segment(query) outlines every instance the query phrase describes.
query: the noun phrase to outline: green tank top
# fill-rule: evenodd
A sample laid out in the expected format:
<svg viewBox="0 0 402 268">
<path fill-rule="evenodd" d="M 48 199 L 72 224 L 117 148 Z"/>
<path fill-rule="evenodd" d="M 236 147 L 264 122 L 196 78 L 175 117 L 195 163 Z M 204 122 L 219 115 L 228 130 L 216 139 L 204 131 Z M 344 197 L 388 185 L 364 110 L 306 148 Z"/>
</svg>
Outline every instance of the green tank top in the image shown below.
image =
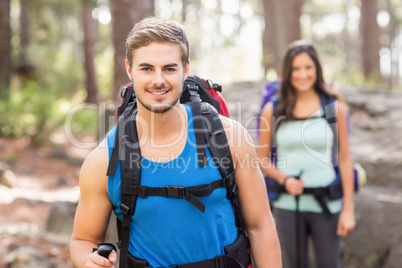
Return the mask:
<svg viewBox="0 0 402 268">
<path fill-rule="evenodd" d="M 332 151 L 334 140 L 334 134 L 326 119 L 320 115 L 324 112 L 320 111 L 319 116 L 310 118 L 306 120 L 291 120 L 282 122 L 276 133 L 277 153 L 277 168 L 284 173 L 290 176 L 297 176 L 301 174 L 301 178 L 304 182 L 304 187 L 324 187 L 331 183 L 335 177 L 335 173 L 332 161 Z M 303 194 L 299 200 L 299 211 L 306 212 L 322 213 L 323 211 L 316 199 L 310 194 Z M 283 192 L 273 205 L 278 208 L 292 211 L 296 210 L 296 202 L 294 196 Z M 326 201 L 329 209 L 331 213 L 339 213 L 342 207 L 342 201 L 340 200 Z"/>
</svg>

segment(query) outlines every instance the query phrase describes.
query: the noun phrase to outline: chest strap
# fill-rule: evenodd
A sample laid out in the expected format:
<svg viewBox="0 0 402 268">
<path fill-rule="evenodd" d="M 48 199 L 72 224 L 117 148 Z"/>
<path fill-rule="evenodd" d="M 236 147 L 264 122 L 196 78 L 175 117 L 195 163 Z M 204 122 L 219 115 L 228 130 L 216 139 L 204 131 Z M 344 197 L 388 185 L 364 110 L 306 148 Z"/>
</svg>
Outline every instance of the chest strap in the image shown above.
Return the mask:
<svg viewBox="0 0 402 268">
<path fill-rule="evenodd" d="M 205 267 L 212 268 L 247 268 L 243 266 L 236 260 L 236 259 L 230 256 L 226 255 L 221 255 L 211 259 L 210 259 L 193 263 L 184 264 L 180 265 L 172 265 L 168 267 L 171 268 L 207 268 Z M 131 255 L 128 261 L 128 267 L 137 268 L 151 268 L 147 265 L 146 261 L 134 259 Z"/>
<path fill-rule="evenodd" d="M 250 266 L 251 262 L 250 256 L 245 235 L 240 231 L 236 241 L 232 244 L 224 247 L 225 254 L 217 256 L 213 258 L 201 261 L 178 265 L 170 265 L 169 268 L 229 268 L 247 268 Z M 129 254 L 128 261 L 128 267 L 133 268 L 149 268 L 147 260 L 136 259 L 133 255 Z"/>
<path fill-rule="evenodd" d="M 337 183 L 331 183 L 330 185 L 323 187 L 318 187 L 304 188 L 302 194 L 309 194 L 313 195 L 323 210 L 323 213 L 328 216 L 332 215 L 326 203 L 326 199 L 331 197 L 338 196 L 341 191 L 341 185 Z M 281 193 L 285 193 L 287 192 L 284 186 L 280 185 L 270 185 L 272 186 L 268 186 L 268 188 L 270 192 Z"/>
<path fill-rule="evenodd" d="M 205 204 L 196 197 L 202 197 L 210 195 L 213 191 L 219 188 L 224 187 L 230 187 L 234 182 L 234 174 L 233 171 L 230 175 L 225 178 L 214 181 L 208 184 L 193 186 L 186 187 L 180 186 L 172 186 L 168 185 L 163 187 L 134 186 L 125 185 L 122 190 L 123 190 L 122 194 L 128 194 L 141 197 L 154 196 L 161 196 L 179 198 L 184 198 L 202 212 L 206 211 L 205 210 Z"/>
</svg>

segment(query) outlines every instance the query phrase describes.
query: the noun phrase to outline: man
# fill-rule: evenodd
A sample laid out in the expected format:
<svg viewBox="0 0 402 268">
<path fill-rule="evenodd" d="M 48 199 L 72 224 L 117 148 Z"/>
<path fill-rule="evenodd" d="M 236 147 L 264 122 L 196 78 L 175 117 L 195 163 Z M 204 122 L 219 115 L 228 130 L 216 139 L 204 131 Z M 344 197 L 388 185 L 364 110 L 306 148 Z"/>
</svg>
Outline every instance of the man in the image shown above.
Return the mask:
<svg viewBox="0 0 402 268">
<path fill-rule="evenodd" d="M 138 23 L 131 32 L 126 43 L 126 65 L 127 75 L 133 83 L 138 103 L 138 111 L 136 123 L 142 159 L 141 178 L 141 185 L 153 186 L 178 185 L 188 186 L 204 184 L 221 177 L 214 163 L 201 168 L 197 164 L 197 152 L 191 107 L 179 103 L 184 81 L 189 74 L 189 44 L 183 28 L 174 21 L 147 18 Z M 165 267 L 202 261 L 224 254 L 224 247 L 233 243 L 237 237 L 237 230 L 230 201 L 226 197 L 226 188 L 220 188 L 201 200 L 205 203 L 205 213 L 201 212 L 183 198 L 171 198 L 156 196 L 138 197 L 134 215 L 130 220 L 130 240 L 129 253 L 132 258 L 147 260 L 149 267 Z M 104 141 L 88 155 L 81 169 L 80 178 L 81 199 L 78 205 L 70 247 L 73 261 L 77 267 L 115 267 L 117 256 L 114 251 L 106 258 L 91 250 L 103 241 L 112 209 L 120 218 L 120 172 L 118 168 L 114 177 L 106 177 L 110 153 L 116 133 L 116 126 Z M 258 165 L 252 163 L 257 157 L 251 140 L 245 129 L 238 123 L 225 117 L 221 117 L 232 155 L 239 198 L 251 245 L 254 261 L 258 267 L 281 267 L 280 249 L 275 226 L 272 218 L 262 175 Z M 209 164 L 213 162 L 207 149 Z"/>
</svg>

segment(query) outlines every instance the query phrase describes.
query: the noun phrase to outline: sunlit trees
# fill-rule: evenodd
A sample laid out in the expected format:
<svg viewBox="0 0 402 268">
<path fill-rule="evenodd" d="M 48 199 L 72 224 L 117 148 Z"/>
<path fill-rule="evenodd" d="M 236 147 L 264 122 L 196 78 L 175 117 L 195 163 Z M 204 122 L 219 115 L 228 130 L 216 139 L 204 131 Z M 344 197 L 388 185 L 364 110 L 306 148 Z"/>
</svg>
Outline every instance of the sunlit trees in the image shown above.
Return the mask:
<svg viewBox="0 0 402 268">
<path fill-rule="evenodd" d="M 84 36 L 83 44 L 84 50 L 84 67 L 86 75 L 85 78 L 87 95 L 86 102 L 91 103 L 98 103 L 98 89 L 94 62 L 95 54 L 95 43 L 97 39 L 98 27 L 98 23 L 92 16 L 92 11 L 95 6 L 96 8 L 96 2 L 92 0 L 83 0 L 82 7 L 82 21 Z"/>
<path fill-rule="evenodd" d="M 154 15 L 154 0 L 149 0 L 145 1 L 141 0 L 130 1 L 122 0 L 110 0 L 110 7 L 112 15 L 112 39 L 115 52 L 114 57 L 114 84 L 112 98 L 116 101 L 122 87 L 129 82 L 128 78 L 126 74 L 124 62 L 125 58 L 125 41 L 130 31 L 135 24 L 137 22 L 145 17 Z"/>
<path fill-rule="evenodd" d="M 263 0 L 264 14 L 264 19 L 265 25 L 263 35 L 263 61 L 265 72 L 266 73 L 269 68 L 272 68 L 279 72 L 281 58 L 285 51 L 288 44 L 293 41 L 301 38 L 300 18 L 301 14 L 301 10 L 304 0 L 286 0 L 282 1 L 270 0 Z"/>
<path fill-rule="evenodd" d="M 2 0 L 0 3 L 0 57 L 1 61 L 0 68 L 0 99 L 8 97 L 8 86 L 10 82 L 11 66 L 11 50 L 10 37 L 11 39 L 10 32 L 10 0 Z"/>
<path fill-rule="evenodd" d="M 380 30 L 379 26 L 377 22 L 377 15 L 378 9 L 377 4 L 378 0 L 361 0 L 361 17 L 360 22 L 361 44 L 361 49 L 362 71 L 365 79 L 367 80 L 371 79 L 377 81 L 381 81 L 380 64 L 380 58 L 379 54 L 380 48 L 380 44 L 379 40 L 380 34 Z"/>
</svg>

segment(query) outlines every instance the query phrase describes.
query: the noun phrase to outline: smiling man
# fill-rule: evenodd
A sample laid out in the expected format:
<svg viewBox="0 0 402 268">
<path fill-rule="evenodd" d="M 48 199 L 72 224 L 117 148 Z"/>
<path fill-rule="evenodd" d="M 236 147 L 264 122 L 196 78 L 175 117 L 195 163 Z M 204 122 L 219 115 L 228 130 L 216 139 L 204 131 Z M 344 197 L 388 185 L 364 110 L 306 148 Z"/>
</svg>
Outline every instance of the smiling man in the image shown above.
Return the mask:
<svg viewBox="0 0 402 268">
<path fill-rule="evenodd" d="M 189 44 L 183 28 L 174 21 L 151 18 L 147 18 L 136 25 L 128 37 L 126 44 L 126 68 L 128 77 L 132 80 L 138 103 L 138 111 L 136 125 L 141 152 L 141 185 L 152 187 L 163 187 L 171 185 L 189 186 L 207 184 L 222 178 L 207 148 L 207 157 L 210 165 L 200 167 L 198 164 L 192 108 L 179 102 L 180 96 L 183 90 L 183 82 L 189 74 Z M 239 235 L 235 222 L 234 211 L 231 203 L 226 197 L 226 187 L 220 187 L 201 200 L 206 204 L 204 213 L 182 198 L 169 198 L 162 196 L 138 197 L 134 214 L 130 219 L 130 239 L 128 248 L 129 258 L 128 263 L 120 263 L 121 267 L 242 267 L 237 260 L 237 256 L 226 256 L 226 249 L 235 243 Z M 117 128 L 115 126 L 108 134 L 104 141 L 88 155 L 81 169 L 80 178 L 81 199 L 77 208 L 71 245 L 71 255 L 76 267 L 115 267 L 117 256 L 115 250 L 106 258 L 91 250 L 98 244 L 104 242 L 105 234 L 111 211 L 121 220 L 123 213 L 120 208 L 121 200 L 121 174 L 118 168 L 114 176 L 106 176 Z M 264 183 L 260 168 L 250 162 L 257 157 L 249 135 L 240 124 L 227 118 L 219 117 L 225 130 L 234 164 L 235 176 L 239 199 L 251 244 L 254 260 L 258 267 L 281 267 L 280 249 L 275 226 L 272 218 Z M 234 258 L 235 262 L 228 262 L 229 258 Z M 217 262 L 218 258 L 224 262 Z"/>
</svg>

